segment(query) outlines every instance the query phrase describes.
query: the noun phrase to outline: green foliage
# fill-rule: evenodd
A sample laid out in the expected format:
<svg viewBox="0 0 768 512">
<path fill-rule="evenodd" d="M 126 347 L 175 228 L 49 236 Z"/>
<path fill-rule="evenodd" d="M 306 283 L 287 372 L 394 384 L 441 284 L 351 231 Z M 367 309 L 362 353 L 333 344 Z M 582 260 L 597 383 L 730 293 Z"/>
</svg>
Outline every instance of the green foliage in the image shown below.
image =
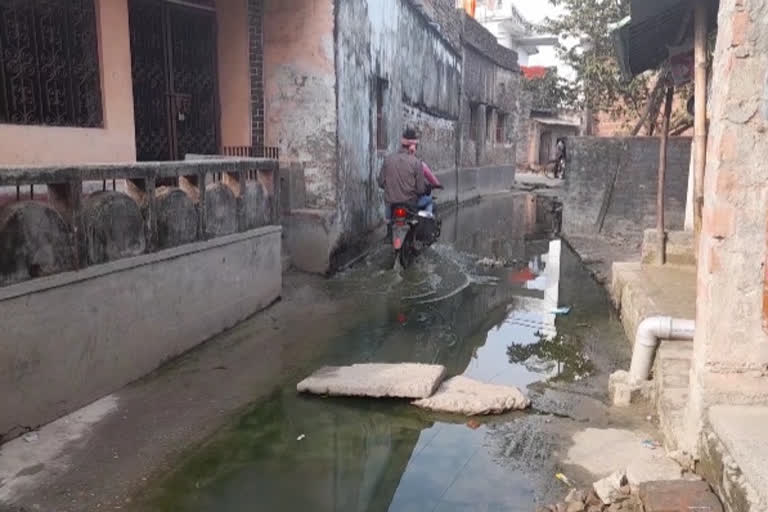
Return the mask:
<svg viewBox="0 0 768 512">
<path fill-rule="evenodd" d="M 649 76 L 642 75 L 628 82 L 623 78 L 616 62 L 613 38 L 611 32 L 611 25 L 622 20 L 630 14 L 629 1 L 615 0 L 548 0 L 553 6 L 562 8 L 564 14 L 555 18 L 546 18 L 541 30 L 559 36 L 561 40 L 580 41 L 581 43 L 569 48 L 562 44 L 558 48 L 561 59 L 576 71 L 576 86 L 580 93 L 580 106 L 590 105 L 594 111 L 607 112 L 617 118 L 626 116 L 637 118 L 641 115 L 649 95 Z"/>
<path fill-rule="evenodd" d="M 544 77 L 525 80 L 523 86 L 525 91 L 530 94 L 532 105 L 532 109 L 536 110 L 552 112 L 574 106 L 577 102 L 577 96 L 576 91 L 568 81 L 559 76 L 555 68 L 549 69 Z"/>
</svg>

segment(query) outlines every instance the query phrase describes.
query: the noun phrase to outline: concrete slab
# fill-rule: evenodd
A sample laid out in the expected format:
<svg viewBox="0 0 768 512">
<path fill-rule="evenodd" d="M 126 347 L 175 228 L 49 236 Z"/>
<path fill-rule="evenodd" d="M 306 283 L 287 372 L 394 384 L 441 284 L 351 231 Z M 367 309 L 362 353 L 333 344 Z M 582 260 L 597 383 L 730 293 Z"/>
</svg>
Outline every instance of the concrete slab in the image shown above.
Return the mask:
<svg viewBox="0 0 768 512">
<path fill-rule="evenodd" d="M 414 406 L 434 411 L 470 416 L 496 414 L 500 414 L 508 411 L 525 409 L 530 406 L 530 402 L 517 387 L 487 384 L 462 376 L 458 376 L 444 382 L 433 396 L 413 402 Z"/>
<path fill-rule="evenodd" d="M 619 429 L 601 429 L 589 428 L 573 436 L 573 445 L 568 451 L 566 463 L 581 466 L 597 478 L 604 478 L 618 471 L 625 471 L 631 485 L 636 486 L 646 481 L 682 479 L 682 469 L 678 464 L 667 457 L 663 448 L 650 449 L 643 443 L 647 438 L 634 431 Z"/>
<path fill-rule="evenodd" d="M 721 405 L 712 407 L 709 411 L 709 420 L 714 443 L 720 445 L 722 453 L 718 454 L 722 462 L 721 497 L 725 500 L 726 509 L 733 510 L 763 511 L 768 510 L 768 439 L 768 406 L 741 406 Z"/>
<path fill-rule="evenodd" d="M 315 394 L 339 396 L 361 396 L 379 398 L 389 397 L 419 399 L 431 396 L 442 381 L 446 371 L 445 366 L 408 363 L 401 364 L 359 364 L 343 367 L 323 367 L 297 385 L 297 391 Z"/>
</svg>

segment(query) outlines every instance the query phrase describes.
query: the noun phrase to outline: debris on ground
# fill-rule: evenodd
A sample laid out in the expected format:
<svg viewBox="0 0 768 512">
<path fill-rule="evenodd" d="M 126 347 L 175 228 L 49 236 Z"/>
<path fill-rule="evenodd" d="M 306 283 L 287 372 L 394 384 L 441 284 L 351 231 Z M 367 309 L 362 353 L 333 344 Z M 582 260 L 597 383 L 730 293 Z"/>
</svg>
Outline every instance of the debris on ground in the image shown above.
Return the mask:
<svg viewBox="0 0 768 512">
<path fill-rule="evenodd" d="M 560 307 L 553 310 L 551 313 L 557 315 L 569 315 L 572 309 L 570 306 L 563 306 L 565 307 Z"/>
<path fill-rule="evenodd" d="M 306 435 L 304 434 L 302 434 L 298 436 L 296 440 L 299 441 L 301 441 L 305 439 L 306 437 Z"/>
<path fill-rule="evenodd" d="M 695 460 L 691 454 L 683 450 L 675 450 L 667 453 L 668 457 L 680 465 L 684 470 L 689 472 L 693 472 L 695 468 Z"/>
<path fill-rule="evenodd" d="M 491 268 L 501 268 L 507 266 L 506 262 L 486 257 L 481 259 L 477 261 L 477 265 L 479 266 Z"/>
<path fill-rule="evenodd" d="M 385 397 L 418 399 L 430 397 L 444 378 L 446 371 L 445 366 L 408 363 L 400 364 L 358 364 L 342 367 L 323 367 L 297 385 L 297 391 L 321 395 L 344 396 L 361 396 L 377 398 Z"/>
<path fill-rule="evenodd" d="M 619 472 L 594 484 L 592 489 L 571 489 L 563 501 L 551 506 L 539 506 L 535 512 L 693 512 L 724 512 L 721 504 L 706 482 L 676 481 L 655 481 L 642 484 L 637 490 L 630 488 L 623 473 Z M 609 492 L 609 499 L 600 496 L 604 486 Z"/>
<path fill-rule="evenodd" d="M 597 495 L 605 505 L 610 505 L 624 499 L 626 495 L 623 490 L 628 484 L 627 476 L 625 471 L 618 471 L 603 479 L 598 481 L 593 484 L 593 489 Z"/>
<path fill-rule="evenodd" d="M 572 487 L 573 487 L 573 485 L 571 481 L 562 473 L 557 473 L 554 477 L 567 485 L 567 486 Z"/>
<path fill-rule="evenodd" d="M 470 429 L 475 430 L 479 429 L 482 426 L 481 423 L 476 420 L 472 419 L 466 423 L 466 424 Z"/>
<path fill-rule="evenodd" d="M 646 448 L 651 449 L 649 450 L 654 450 L 661 447 L 663 445 L 659 442 L 654 440 L 644 440 L 643 442 L 642 440 L 642 445 Z"/>
<path fill-rule="evenodd" d="M 23 440 L 28 443 L 34 443 L 38 441 L 39 439 L 39 434 L 36 432 L 32 432 L 28 433 L 23 436 Z"/>
<path fill-rule="evenodd" d="M 610 375 L 608 389 L 611 402 L 615 407 L 627 407 L 635 403 L 649 399 L 652 389 L 652 381 L 637 382 L 633 380 L 628 372 L 624 370 L 618 370 Z"/>
<path fill-rule="evenodd" d="M 614 499 L 611 503 L 605 503 L 598 495 L 594 489 L 571 489 L 565 498 L 564 501 L 548 507 L 539 507 L 536 512 L 614 512 L 627 511 L 627 512 L 640 510 L 637 496 L 631 494 L 629 486 L 623 486 L 617 492 Z"/>
<path fill-rule="evenodd" d="M 460 414 L 468 416 L 476 416 L 492 414 L 500 414 L 512 410 L 521 410 L 530 407 L 530 401 L 517 387 L 487 384 L 462 376 L 458 376 L 443 382 L 433 396 L 412 402 L 418 407 L 438 412 Z"/>
</svg>

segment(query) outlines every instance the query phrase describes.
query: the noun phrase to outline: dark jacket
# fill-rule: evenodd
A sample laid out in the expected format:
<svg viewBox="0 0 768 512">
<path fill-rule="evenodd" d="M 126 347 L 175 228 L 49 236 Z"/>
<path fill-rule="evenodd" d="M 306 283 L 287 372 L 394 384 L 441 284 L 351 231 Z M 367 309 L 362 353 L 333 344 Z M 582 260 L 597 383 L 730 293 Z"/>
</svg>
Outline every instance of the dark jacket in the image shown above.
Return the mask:
<svg viewBox="0 0 768 512">
<path fill-rule="evenodd" d="M 421 195 L 426 194 L 426 184 L 421 161 L 404 149 L 398 152 L 388 155 L 385 159 L 378 177 L 378 184 L 384 191 L 386 203 L 415 203 Z"/>
</svg>

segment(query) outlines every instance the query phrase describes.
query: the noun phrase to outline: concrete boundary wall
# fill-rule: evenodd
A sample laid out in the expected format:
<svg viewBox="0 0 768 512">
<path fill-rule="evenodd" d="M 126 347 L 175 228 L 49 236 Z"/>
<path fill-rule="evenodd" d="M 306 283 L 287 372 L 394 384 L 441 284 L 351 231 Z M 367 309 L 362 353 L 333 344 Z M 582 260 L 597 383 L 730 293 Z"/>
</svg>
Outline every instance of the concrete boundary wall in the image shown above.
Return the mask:
<svg viewBox="0 0 768 512">
<path fill-rule="evenodd" d="M 632 233 L 641 238 L 643 230 L 655 226 L 656 216 L 657 177 L 659 161 L 660 141 L 658 137 L 572 137 L 567 139 L 568 159 L 565 177 L 564 202 L 564 229 L 566 233 L 591 233 L 596 231 L 601 210 L 607 206 L 603 228 L 604 232 L 622 234 Z M 691 138 L 670 138 L 668 154 L 668 166 L 665 185 L 666 195 L 665 209 L 667 230 L 683 229 L 690 158 Z"/>
<path fill-rule="evenodd" d="M 116 390 L 156 369 L 160 365 L 247 318 L 279 298 L 281 291 L 281 228 L 270 226 L 189 245 L 0 288 L 0 442 L 51 421 Z"/>
<path fill-rule="evenodd" d="M 445 189 L 433 191 L 438 204 L 442 212 L 451 204 L 460 204 L 474 199 L 492 194 L 509 191 L 515 183 L 515 168 L 513 164 L 508 165 L 499 165 L 483 167 L 463 168 L 456 172 L 450 171 L 437 174 Z"/>
</svg>

